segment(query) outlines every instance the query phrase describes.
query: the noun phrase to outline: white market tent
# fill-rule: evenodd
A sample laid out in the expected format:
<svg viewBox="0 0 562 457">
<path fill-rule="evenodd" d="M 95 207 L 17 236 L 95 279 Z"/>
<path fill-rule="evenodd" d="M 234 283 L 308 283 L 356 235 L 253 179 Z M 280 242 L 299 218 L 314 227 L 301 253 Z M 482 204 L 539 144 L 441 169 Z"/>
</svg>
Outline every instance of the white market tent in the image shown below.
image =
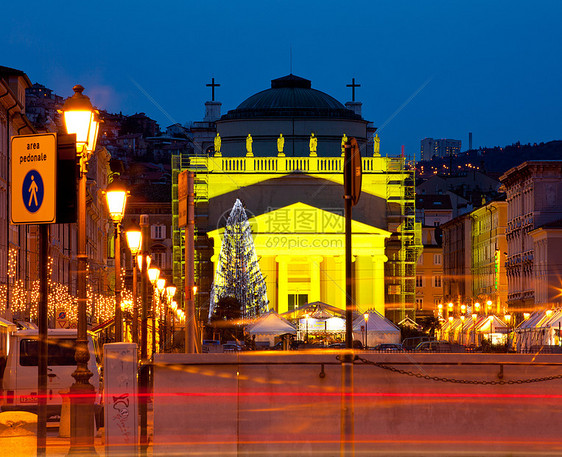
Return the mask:
<svg viewBox="0 0 562 457">
<path fill-rule="evenodd" d="M 285 334 L 289 334 L 296 335 L 297 332 L 294 326 L 290 324 L 287 320 L 278 315 L 275 311 L 270 311 L 270 312 L 261 316 L 246 328 L 246 332 L 253 336 L 254 334 L 257 341 L 268 341 L 270 345 L 275 344 L 275 337 Z"/>
<path fill-rule="evenodd" d="M 353 322 L 353 339 L 363 342 L 364 340 L 364 333 L 366 330 L 367 336 L 367 346 L 370 347 L 384 343 L 392 343 L 397 344 L 401 343 L 401 330 L 394 323 L 375 311 L 367 311 L 368 318 L 366 322 L 364 315 L 362 315 Z"/>
<path fill-rule="evenodd" d="M 508 330 L 507 325 L 495 315 L 490 315 L 482 318 L 477 322 L 475 330 L 477 335 L 478 341 L 481 342 L 484 338 L 494 344 L 501 344 L 505 343 Z"/>
<path fill-rule="evenodd" d="M 562 325 L 562 310 L 559 309 L 555 310 L 546 310 L 536 311 L 527 319 L 520 324 L 515 331 L 516 337 L 516 348 L 518 352 L 527 352 L 534 346 L 555 346 L 560 344 L 560 333 Z"/>
</svg>

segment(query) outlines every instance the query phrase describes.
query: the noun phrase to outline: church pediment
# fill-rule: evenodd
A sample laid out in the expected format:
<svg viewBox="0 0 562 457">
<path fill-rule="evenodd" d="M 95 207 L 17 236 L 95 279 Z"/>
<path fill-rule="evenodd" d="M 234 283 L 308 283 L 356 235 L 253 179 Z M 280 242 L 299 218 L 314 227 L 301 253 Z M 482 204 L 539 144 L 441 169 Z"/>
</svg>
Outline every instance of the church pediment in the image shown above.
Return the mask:
<svg viewBox="0 0 562 457">
<path fill-rule="evenodd" d="M 248 219 L 254 236 L 262 234 L 304 234 L 317 235 L 326 234 L 341 235 L 345 233 L 345 217 L 341 208 L 325 209 L 315 207 L 301 202 L 278 208 L 273 208 L 269 211 Z M 390 237 L 391 233 L 383 229 L 353 220 L 352 225 L 352 231 L 354 235 L 378 235 L 386 238 Z M 225 228 L 220 228 L 210 232 L 209 236 L 214 237 L 223 233 Z"/>
<path fill-rule="evenodd" d="M 257 216 L 251 219 L 250 222 L 256 234 L 261 233 L 285 233 L 304 234 L 308 233 L 323 234 L 341 234 L 345 232 L 345 217 L 341 208 L 327 209 L 318 208 L 301 202 L 298 202 L 287 206 L 273 209 L 266 213 Z M 391 233 L 385 230 L 357 221 L 352 221 L 352 232 L 355 234 L 374 234 L 389 237 Z"/>
</svg>

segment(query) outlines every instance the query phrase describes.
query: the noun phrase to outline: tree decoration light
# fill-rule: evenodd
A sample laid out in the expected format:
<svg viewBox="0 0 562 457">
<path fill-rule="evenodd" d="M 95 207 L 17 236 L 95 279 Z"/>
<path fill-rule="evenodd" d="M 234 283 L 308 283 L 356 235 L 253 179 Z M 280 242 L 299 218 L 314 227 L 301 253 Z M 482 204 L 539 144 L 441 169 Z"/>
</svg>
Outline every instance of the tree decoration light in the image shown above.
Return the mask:
<svg viewBox="0 0 562 457">
<path fill-rule="evenodd" d="M 242 318 L 251 318 L 259 315 L 267 311 L 268 303 L 266 284 L 261 272 L 256 254 L 250 226 L 244 209 L 240 200 L 237 199 L 231 211 L 227 221 L 211 292 L 209 315 L 209 320 L 215 312 L 220 299 L 224 297 L 233 297 L 240 303 Z"/>
</svg>

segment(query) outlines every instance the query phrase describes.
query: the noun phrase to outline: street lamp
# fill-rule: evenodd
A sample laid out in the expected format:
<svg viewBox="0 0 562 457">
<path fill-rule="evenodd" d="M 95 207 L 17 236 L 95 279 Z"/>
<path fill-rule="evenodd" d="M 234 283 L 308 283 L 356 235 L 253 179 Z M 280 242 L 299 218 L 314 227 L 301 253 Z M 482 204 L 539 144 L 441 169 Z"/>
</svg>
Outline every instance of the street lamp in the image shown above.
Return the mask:
<svg viewBox="0 0 562 457">
<path fill-rule="evenodd" d="M 452 314 L 453 310 L 453 306 L 454 306 L 452 302 L 449 302 L 448 305 L 448 316 L 450 316 Z"/>
<path fill-rule="evenodd" d="M 142 234 L 140 228 L 134 224 L 125 232 L 128 246 L 133 258 L 133 289 L 132 293 L 133 299 L 133 326 L 132 330 L 134 343 L 138 343 L 138 315 L 137 292 L 137 257 L 140 252 L 142 244 Z"/>
<path fill-rule="evenodd" d="M 166 287 L 166 298 L 167 298 L 166 302 L 165 323 L 165 330 L 167 335 L 168 323 L 168 319 L 170 314 L 169 310 L 171 307 L 172 311 L 170 318 L 171 322 L 170 323 L 170 347 L 173 348 L 174 326 L 175 314 L 175 310 L 171 305 L 176 302 L 173 301 L 176 291 L 176 286 L 172 284 Z"/>
<path fill-rule="evenodd" d="M 160 272 L 160 271 L 157 267 L 153 266 L 148 268 L 148 273 L 149 279 L 153 286 L 156 286 L 156 283 L 159 278 Z"/>
<path fill-rule="evenodd" d="M 492 306 L 492 302 L 491 300 L 487 300 L 486 305 L 486 312 L 488 315 L 490 311 Z"/>
<path fill-rule="evenodd" d="M 307 314 L 305 315 L 306 331 L 305 338 L 305 342 L 308 343 L 308 331 L 309 315 Z"/>
<path fill-rule="evenodd" d="M 481 304 L 480 306 L 480 303 L 476 302 L 474 305 L 474 307 L 476 311 L 477 314 L 479 314 Z"/>
<path fill-rule="evenodd" d="M 86 199 L 87 167 L 89 159 L 95 150 L 99 126 L 98 113 L 93 107 L 88 97 L 82 94 L 84 88 L 77 84 L 73 89 L 75 93 L 65 101 L 62 109 L 67 133 L 76 135 L 76 147 L 79 160 L 78 211 L 78 247 L 77 251 L 78 269 L 77 273 L 78 311 L 77 334 L 75 356 L 77 367 L 72 375 L 75 380 L 70 389 L 71 423 L 70 453 L 84 452 L 89 453 L 95 453 L 94 442 L 94 411 L 95 389 L 88 380 L 93 375 L 88 368 L 88 363 L 90 356 L 87 341 L 87 294 L 86 277 L 87 263 L 86 240 Z"/>
<path fill-rule="evenodd" d="M 127 191 L 123 183 L 120 180 L 116 179 L 110 183 L 106 189 L 106 196 L 109 213 L 114 225 L 115 273 L 115 341 L 120 343 L 123 339 L 123 324 L 121 304 L 121 292 L 122 288 L 121 279 L 121 260 L 120 225 L 124 216 L 127 197 Z"/>
<path fill-rule="evenodd" d="M 164 294 L 166 286 L 166 279 L 162 278 L 158 278 L 156 287 L 158 291 L 158 312 L 160 319 L 158 326 L 159 326 L 159 352 L 163 352 L 163 349 L 165 345 L 165 341 L 164 316 L 164 308 L 166 307 L 166 303 L 164 303 Z"/>
<path fill-rule="evenodd" d="M 138 254 L 140 255 L 137 255 L 137 262 L 139 270 L 142 271 L 143 261 L 144 256 L 142 254 Z M 147 273 L 150 268 L 151 262 L 151 256 L 146 255 L 147 265 Z M 142 245 L 142 241 L 141 239 L 141 243 Z"/>
<path fill-rule="evenodd" d="M 478 315 L 475 313 L 474 312 L 471 316 L 473 321 L 473 326 L 474 340 L 473 342 L 476 347 L 476 323 Z"/>
<path fill-rule="evenodd" d="M 368 337 L 368 327 L 369 313 L 367 312 L 365 312 L 363 316 L 364 316 L 365 324 L 365 349 L 367 349 Z"/>
<path fill-rule="evenodd" d="M 152 312 L 152 354 L 156 353 L 156 317 L 155 300 L 155 296 L 157 281 L 160 274 L 160 270 L 154 266 L 148 269 L 148 274 L 149 280 L 153 286 Z"/>
</svg>

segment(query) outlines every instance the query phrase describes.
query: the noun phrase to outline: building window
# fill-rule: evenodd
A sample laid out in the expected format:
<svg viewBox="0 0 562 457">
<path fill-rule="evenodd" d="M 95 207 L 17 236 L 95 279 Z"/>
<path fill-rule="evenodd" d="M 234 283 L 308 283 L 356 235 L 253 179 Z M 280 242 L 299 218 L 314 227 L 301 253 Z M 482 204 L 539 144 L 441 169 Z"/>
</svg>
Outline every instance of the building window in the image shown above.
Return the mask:
<svg viewBox="0 0 562 457">
<path fill-rule="evenodd" d="M 423 276 L 421 275 L 416 275 L 416 287 L 418 288 L 422 288 L 423 286 Z"/>
<path fill-rule="evenodd" d="M 442 254 L 434 254 L 433 257 L 433 264 L 436 265 L 441 265 L 442 263 Z"/>
<path fill-rule="evenodd" d="M 441 275 L 434 275 L 433 278 L 433 287 L 438 288 L 442 288 Z"/>
<path fill-rule="evenodd" d="M 422 310 L 423 308 L 423 299 L 421 298 L 416 298 L 416 309 L 418 310 Z"/>
<path fill-rule="evenodd" d="M 166 237 L 166 226 L 164 225 L 152 225 L 151 228 L 151 238 L 159 240 L 167 238 Z"/>
<path fill-rule="evenodd" d="M 167 268 L 166 267 L 164 260 L 165 262 L 165 257 L 164 253 L 160 252 L 153 252 L 151 255 L 151 263 L 157 266 L 161 269 Z"/>
<path fill-rule="evenodd" d="M 306 304 L 308 300 L 308 295 L 306 294 L 289 294 L 288 297 L 288 311 L 294 310 L 295 309 Z"/>
</svg>

